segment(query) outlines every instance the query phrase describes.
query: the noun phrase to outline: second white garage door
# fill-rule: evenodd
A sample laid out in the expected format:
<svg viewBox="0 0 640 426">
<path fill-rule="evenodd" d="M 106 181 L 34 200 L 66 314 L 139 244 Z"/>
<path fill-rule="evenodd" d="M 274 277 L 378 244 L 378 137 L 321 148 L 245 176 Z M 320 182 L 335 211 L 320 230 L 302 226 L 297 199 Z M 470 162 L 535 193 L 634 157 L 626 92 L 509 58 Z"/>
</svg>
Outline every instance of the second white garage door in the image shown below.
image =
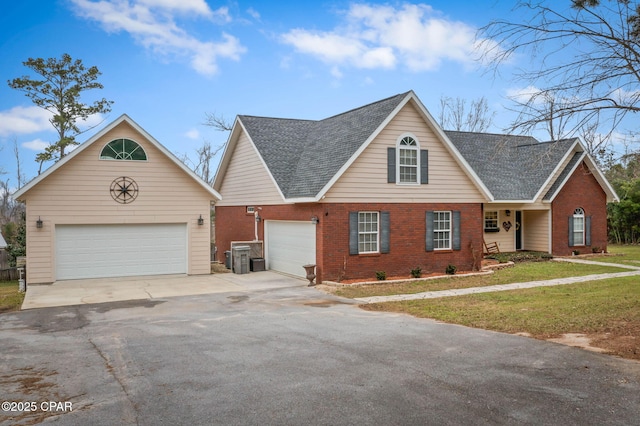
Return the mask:
<svg viewBox="0 0 640 426">
<path fill-rule="evenodd" d="M 297 276 L 305 277 L 305 272 L 302 266 L 306 264 L 316 264 L 316 226 L 309 222 L 277 221 L 265 221 L 266 258 L 267 268 Z"/>
<path fill-rule="evenodd" d="M 55 230 L 56 234 L 56 276 L 57 280 L 70 279 L 172 274 L 187 273 L 187 239 L 186 224 L 146 224 L 144 225 L 58 225 Z"/>
</svg>

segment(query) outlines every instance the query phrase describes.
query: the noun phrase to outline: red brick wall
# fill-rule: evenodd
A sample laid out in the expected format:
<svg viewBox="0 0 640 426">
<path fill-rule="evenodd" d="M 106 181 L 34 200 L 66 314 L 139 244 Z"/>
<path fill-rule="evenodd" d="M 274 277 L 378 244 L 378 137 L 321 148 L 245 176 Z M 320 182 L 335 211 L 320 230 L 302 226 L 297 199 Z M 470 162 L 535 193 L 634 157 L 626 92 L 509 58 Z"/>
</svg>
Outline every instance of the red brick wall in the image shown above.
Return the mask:
<svg viewBox="0 0 640 426">
<path fill-rule="evenodd" d="M 375 278 L 375 271 L 385 271 L 388 277 L 399 275 L 408 276 L 411 269 L 420 266 L 425 274 L 431 272 L 443 272 L 448 264 L 454 264 L 460 271 L 472 269 L 474 260 L 471 245 L 478 254 L 482 252 L 482 212 L 480 204 L 385 204 L 381 203 L 361 204 L 318 204 L 263 206 L 259 216 L 267 220 L 295 220 L 310 221 L 312 216 L 317 216 L 321 219 L 316 229 L 317 282 L 324 280 L 334 281 L 357 278 Z M 349 255 L 349 211 L 390 211 L 390 252 L 386 254 L 360 255 Z M 425 237 L 426 231 L 425 214 L 426 210 L 459 210 L 461 214 L 461 251 L 425 252 Z M 244 207 L 216 207 L 216 243 L 220 260 L 224 262 L 224 251 L 229 249 L 231 241 L 254 239 L 254 222 L 253 215 L 247 215 Z M 259 222 L 258 239 L 264 239 L 264 222 Z"/>
<path fill-rule="evenodd" d="M 570 255 L 575 248 L 582 253 L 590 253 L 595 246 L 601 250 L 606 250 L 607 240 L 606 194 L 583 162 L 573 174 L 552 203 L 553 220 L 553 229 L 552 254 L 557 255 Z M 572 215 L 577 207 L 583 208 L 586 216 L 591 216 L 591 246 L 584 246 L 568 247 L 568 217 Z"/>
</svg>

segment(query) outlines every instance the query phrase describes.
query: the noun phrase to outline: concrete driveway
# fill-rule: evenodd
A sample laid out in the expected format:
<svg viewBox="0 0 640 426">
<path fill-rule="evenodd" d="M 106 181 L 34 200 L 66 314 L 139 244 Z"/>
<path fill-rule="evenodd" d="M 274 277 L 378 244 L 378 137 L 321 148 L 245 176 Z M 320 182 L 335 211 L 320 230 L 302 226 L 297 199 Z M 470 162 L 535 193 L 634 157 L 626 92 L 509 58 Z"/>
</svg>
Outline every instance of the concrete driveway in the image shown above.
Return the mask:
<svg viewBox="0 0 640 426">
<path fill-rule="evenodd" d="M 22 310 L 38 308 L 101 303 L 130 300 L 151 299 L 204 294 L 232 292 L 241 292 L 272 288 L 307 285 L 308 281 L 268 271 L 245 274 L 221 273 L 210 275 L 168 275 L 58 281 L 50 285 L 32 285 L 28 287 L 22 306 Z"/>
<path fill-rule="evenodd" d="M 486 425 L 507 424 L 530 425 L 636 425 L 640 416 L 640 363 L 528 338 L 451 325 L 405 315 L 361 310 L 351 301 L 330 296 L 303 285 L 277 287 L 274 282 L 269 289 L 38 309 L 0 315 L 0 386 L 3 402 L 34 402 L 32 411 L 10 406 L 0 413 L 0 425 L 25 425 L 43 422 L 70 425 L 174 425 L 178 424 L 237 425 Z"/>
</svg>

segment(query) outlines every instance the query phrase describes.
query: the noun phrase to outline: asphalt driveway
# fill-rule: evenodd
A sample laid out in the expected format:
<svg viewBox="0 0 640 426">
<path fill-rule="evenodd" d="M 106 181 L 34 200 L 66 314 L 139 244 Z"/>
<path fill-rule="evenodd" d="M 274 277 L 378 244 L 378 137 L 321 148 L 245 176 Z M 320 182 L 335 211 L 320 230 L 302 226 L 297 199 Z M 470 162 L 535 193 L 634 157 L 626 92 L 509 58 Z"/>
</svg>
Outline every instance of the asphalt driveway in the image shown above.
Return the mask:
<svg viewBox="0 0 640 426">
<path fill-rule="evenodd" d="M 15 425 L 57 421 L 66 425 L 258 424 L 262 425 L 341 424 L 455 425 L 468 424 L 558 424 L 569 425 L 636 424 L 640 414 L 640 364 L 553 343 L 441 323 L 398 314 L 362 311 L 351 301 L 326 295 L 306 286 L 273 286 L 267 289 L 30 310 L 0 315 L 1 354 L 0 387 L 4 402 L 34 402 L 31 412 L 15 404 L 0 413 L 0 425 Z"/>
</svg>

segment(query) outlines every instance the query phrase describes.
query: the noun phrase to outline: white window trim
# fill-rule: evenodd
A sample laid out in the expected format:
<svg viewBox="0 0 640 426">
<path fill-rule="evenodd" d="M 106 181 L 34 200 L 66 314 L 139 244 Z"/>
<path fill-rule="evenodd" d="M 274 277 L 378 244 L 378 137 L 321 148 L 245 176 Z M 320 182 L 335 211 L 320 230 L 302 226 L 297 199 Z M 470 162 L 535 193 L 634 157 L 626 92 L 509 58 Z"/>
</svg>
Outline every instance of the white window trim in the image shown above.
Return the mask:
<svg viewBox="0 0 640 426">
<path fill-rule="evenodd" d="M 573 246 L 586 246 L 586 239 L 585 230 L 586 232 L 585 214 L 584 209 L 580 208 L 576 208 L 573 215 L 573 239 L 574 243 Z M 581 219 L 582 230 L 576 230 L 576 219 Z M 576 235 L 581 235 L 581 243 L 576 243 Z"/>
<path fill-rule="evenodd" d="M 146 162 L 150 160 L 145 150 L 140 143 L 130 138 L 126 137 L 116 138 L 109 141 L 103 145 L 98 154 L 98 159 L 101 161 L 127 161 Z M 137 146 L 135 150 L 139 149 L 143 152 L 145 156 L 145 160 L 138 160 L 123 158 L 103 158 L 102 155 L 103 152 L 108 145 L 117 140 L 128 140 L 136 144 Z M 117 154 L 112 148 L 110 148 L 113 152 Z M 129 155 L 132 153 L 128 153 Z"/>
<path fill-rule="evenodd" d="M 496 210 L 489 210 L 484 212 L 484 228 L 485 230 L 492 229 L 490 230 L 499 229 L 499 212 Z M 495 227 L 491 227 L 487 226 L 487 213 L 495 213 L 496 216 L 495 219 L 496 224 Z M 489 219 L 492 220 L 494 219 Z"/>
<path fill-rule="evenodd" d="M 365 254 L 380 253 L 380 212 L 376 211 L 359 211 L 358 214 L 358 254 Z M 375 214 L 376 218 L 377 228 L 375 232 L 376 236 L 376 251 L 360 251 L 360 235 L 366 234 L 370 235 L 375 233 L 373 232 L 360 231 L 360 214 Z"/>
<path fill-rule="evenodd" d="M 453 215 L 451 211 L 434 211 L 434 234 L 433 239 L 434 251 L 443 250 L 447 251 L 452 250 L 453 228 Z M 438 222 L 437 218 L 439 213 L 448 213 L 448 218 L 449 226 L 448 230 L 446 229 L 436 229 L 436 223 Z M 440 241 L 436 236 L 439 232 L 448 232 L 448 247 L 435 247 L 439 244 L 436 242 Z"/>
<path fill-rule="evenodd" d="M 421 181 L 421 163 L 420 165 L 421 157 L 420 142 L 416 136 L 410 133 L 404 133 L 397 139 L 396 144 L 396 185 L 412 185 L 419 186 Z M 401 182 L 400 176 L 401 174 L 401 167 L 409 167 L 400 164 L 400 153 L 401 149 L 411 150 L 415 150 L 416 154 L 416 182 Z M 401 147 L 400 143 L 407 137 L 413 138 L 416 144 L 415 148 L 413 147 Z"/>
</svg>

